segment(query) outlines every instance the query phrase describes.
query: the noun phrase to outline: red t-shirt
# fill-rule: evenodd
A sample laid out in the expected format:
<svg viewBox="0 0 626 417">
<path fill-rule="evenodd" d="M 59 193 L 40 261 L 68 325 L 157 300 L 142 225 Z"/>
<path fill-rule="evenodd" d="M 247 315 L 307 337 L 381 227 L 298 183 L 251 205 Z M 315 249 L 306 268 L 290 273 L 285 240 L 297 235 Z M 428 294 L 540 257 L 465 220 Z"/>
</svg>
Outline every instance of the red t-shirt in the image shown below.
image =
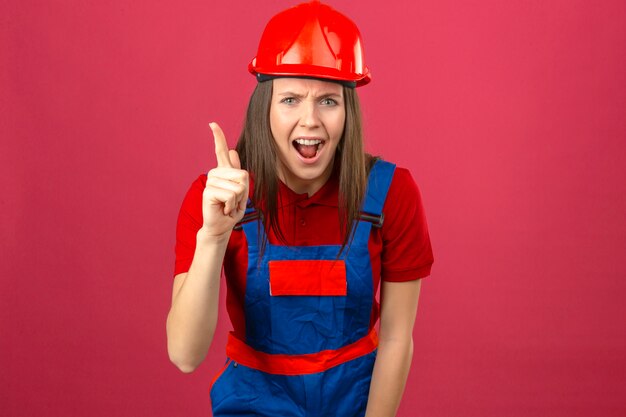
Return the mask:
<svg viewBox="0 0 626 417">
<path fill-rule="evenodd" d="M 413 280 L 428 276 L 433 262 L 433 255 L 425 216 L 419 190 L 409 171 L 403 168 L 396 168 L 383 210 L 385 220 L 381 229 L 373 228 L 369 240 L 369 247 L 373 276 L 374 294 L 376 294 L 380 280 L 399 282 Z M 310 197 L 306 194 L 297 194 L 280 182 L 278 216 L 285 243 L 280 242 L 271 230 L 267 233 L 271 244 L 286 244 L 295 246 L 340 245 L 343 239 L 339 231 L 338 200 L 338 177 L 334 174 L 320 190 Z M 248 260 L 246 237 L 243 230 L 232 232 L 225 255 L 224 268 L 227 284 L 227 308 L 236 336 L 245 341 L 245 323 L 244 308 L 246 275 Z M 206 174 L 202 174 L 193 182 L 185 197 L 178 217 L 175 250 L 176 258 L 174 275 L 187 272 L 192 262 L 196 243 L 196 235 L 202 224 L 202 196 L 206 181 Z M 375 325 L 379 313 L 378 304 L 375 300 L 371 320 L 371 326 Z"/>
</svg>

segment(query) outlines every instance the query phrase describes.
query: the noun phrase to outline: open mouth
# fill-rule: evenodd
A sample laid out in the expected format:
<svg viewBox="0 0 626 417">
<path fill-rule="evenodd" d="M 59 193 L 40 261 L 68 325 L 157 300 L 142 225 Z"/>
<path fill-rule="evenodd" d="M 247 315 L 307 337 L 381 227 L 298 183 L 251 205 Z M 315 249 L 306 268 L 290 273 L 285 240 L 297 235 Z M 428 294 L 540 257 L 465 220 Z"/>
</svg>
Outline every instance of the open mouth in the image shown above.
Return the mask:
<svg viewBox="0 0 626 417">
<path fill-rule="evenodd" d="M 297 151 L 303 158 L 308 159 L 312 159 L 316 157 L 319 152 L 323 147 L 325 142 L 320 139 L 307 139 L 297 138 L 292 143 Z"/>
</svg>

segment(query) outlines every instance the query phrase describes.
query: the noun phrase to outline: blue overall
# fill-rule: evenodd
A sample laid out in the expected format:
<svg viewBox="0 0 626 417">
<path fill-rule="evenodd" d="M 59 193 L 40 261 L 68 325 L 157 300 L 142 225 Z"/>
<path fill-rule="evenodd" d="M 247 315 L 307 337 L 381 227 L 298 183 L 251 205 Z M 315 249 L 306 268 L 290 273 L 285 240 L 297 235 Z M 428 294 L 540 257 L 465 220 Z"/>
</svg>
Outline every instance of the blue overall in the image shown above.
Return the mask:
<svg viewBox="0 0 626 417">
<path fill-rule="evenodd" d="M 248 244 L 248 266 L 245 299 L 246 338 L 245 344 L 256 351 L 266 354 L 303 355 L 336 350 L 356 342 L 369 335 L 374 296 L 374 288 L 368 244 L 372 223 L 362 218 L 355 225 L 353 241 L 337 259 L 340 245 L 306 246 L 286 246 L 270 244 L 267 240 L 261 260 L 259 243 L 266 238 L 264 228 L 257 220 L 242 224 Z M 292 375 L 274 374 L 245 366 L 228 357 L 226 367 L 210 389 L 213 416 L 263 416 L 300 417 L 319 416 L 360 417 L 365 414 L 371 377 L 376 354 L 375 350 L 321 372 Z M 281 296 L 272 295 L 269 262 L 278 260 L 324 260 L 345 262 L 346 296 L 311 295 Z M 396 165 L 378 160 L 369 175 L 366 195 L 362 210 L 366 218 L 381 218 L 383 207 Z M 293 279 L 298 280 L 298 271 L 293 271 Z"/>
</svg>

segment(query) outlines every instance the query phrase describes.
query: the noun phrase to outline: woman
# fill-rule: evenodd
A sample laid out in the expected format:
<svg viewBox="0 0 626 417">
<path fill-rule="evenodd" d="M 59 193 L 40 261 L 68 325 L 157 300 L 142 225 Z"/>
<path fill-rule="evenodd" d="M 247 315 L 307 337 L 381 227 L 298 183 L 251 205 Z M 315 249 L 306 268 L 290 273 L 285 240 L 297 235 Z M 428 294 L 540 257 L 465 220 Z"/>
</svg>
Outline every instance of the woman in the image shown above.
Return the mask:
<svg viewBox="0 0 626 417">
<path fill-rule="evenodd" d="M 227 308 L 234 330 L 228 337 L 226 365 L 215 378 L 210 391 L 214 416 L 244 415 L 267 416 L 394 416 L 402 395 L 413 353 L 412 331 L 416 313 L 421 278 L 429 275 L 433 258 L 419 192 L 408 171 L 363 153 L 360 110 L 355 88 L 370 82 L 369 70 L 363 64 L 360 34 L 353 22 L 330 7 L 314 1 L 281 12 L 267 24 L 256 57 L 248 68 L 259 80 L 250 101 L 244 128 L 235 150 L 229 150 L 221 128 L 212 122 L 218 166 L 195 180 L 182 205 L 177 227 L 176 266 L 172 304 L 167 323 L 169 357 L 184 372 L 192 372 L 205 358 L 217 323 L 220 274 L 223 264 L 227 286 Z M 380 308 L 374 296 L 382 280 Z M 380 314 L 380 338 L 373 328 Z"/>
</svg>

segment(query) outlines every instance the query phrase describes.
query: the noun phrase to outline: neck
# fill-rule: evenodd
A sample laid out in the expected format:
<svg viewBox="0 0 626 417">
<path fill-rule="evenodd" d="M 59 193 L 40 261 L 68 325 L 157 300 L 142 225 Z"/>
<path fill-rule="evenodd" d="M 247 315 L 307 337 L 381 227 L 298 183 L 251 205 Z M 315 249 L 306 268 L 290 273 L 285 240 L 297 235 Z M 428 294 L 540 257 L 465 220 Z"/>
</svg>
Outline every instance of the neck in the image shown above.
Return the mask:
<svg viewBox="0 0 626 417">
<path fill-rule="evenodd" d="M 298 177 L 287 170 L 279 162 L 277 173 L 280 180 L 291 190 L 298 194 L 306 194 L 310 197 L 322 188 L 326 183 L 332 174 L 334 165 L 334 157 L 328 166 L 320 176 L 311 179 Z"/>
</svg>

